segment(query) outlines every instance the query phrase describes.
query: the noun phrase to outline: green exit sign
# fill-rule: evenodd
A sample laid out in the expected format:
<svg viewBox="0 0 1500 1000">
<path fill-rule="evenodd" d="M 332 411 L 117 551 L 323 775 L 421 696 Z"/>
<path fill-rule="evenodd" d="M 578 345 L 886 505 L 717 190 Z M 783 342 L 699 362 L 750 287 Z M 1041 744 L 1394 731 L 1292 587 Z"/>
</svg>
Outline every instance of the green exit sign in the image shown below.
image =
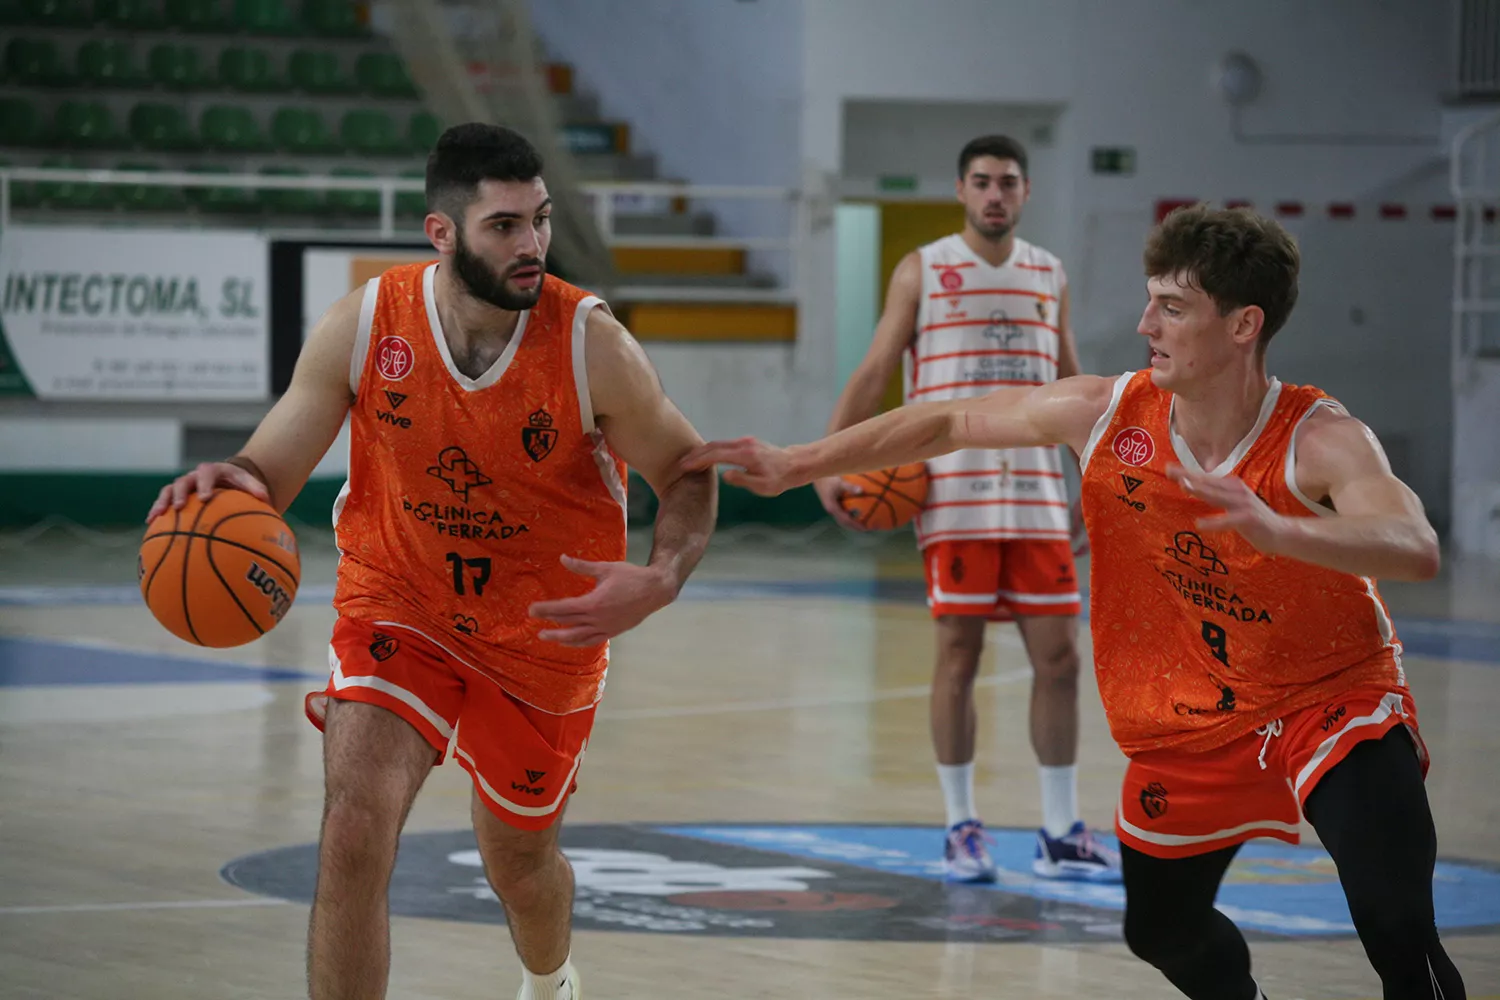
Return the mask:
<svg viewBox="0 0 1500 1000">
<path fill-rule="evenodd" d="M 1135 170 L 1135 150 L 1130 147 L 1094 147 L 1091 152 L 1092 170 L 1094 174 L 1125 175 L 1133 174 Z"/>
<path fill-rule="evenodd" d="M 893 192 L 915 192 L 918 188 L 918 177 L 909 175 L 884 175 L 878 178 L 878 190 Z"/>
</svg>

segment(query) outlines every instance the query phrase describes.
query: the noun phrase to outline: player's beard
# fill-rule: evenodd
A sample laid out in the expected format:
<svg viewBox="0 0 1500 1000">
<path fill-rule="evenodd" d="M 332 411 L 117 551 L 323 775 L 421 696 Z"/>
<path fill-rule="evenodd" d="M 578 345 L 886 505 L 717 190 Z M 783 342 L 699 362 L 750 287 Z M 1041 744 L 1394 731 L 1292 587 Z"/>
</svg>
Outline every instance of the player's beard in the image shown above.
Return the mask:
<svg viewBox="0 0 1500 1000">
<path fill-rule="evenodd" d="M 455 273 L 472 296 L 504 310 L 519 311 L 530 309 L 539 300 L 546 277 L 544 261 L 540 258 L 517 260 L 504 275 L 497 274 L 484 260 L 471 252 L 464 241 L 460 230 L 456 234 L 453 262 Z M 512 289 L 506 285 L 507 278 L 515 271 L 530 265 L 541 269 L 536 287 L 523 291 Z"/>
</svg>

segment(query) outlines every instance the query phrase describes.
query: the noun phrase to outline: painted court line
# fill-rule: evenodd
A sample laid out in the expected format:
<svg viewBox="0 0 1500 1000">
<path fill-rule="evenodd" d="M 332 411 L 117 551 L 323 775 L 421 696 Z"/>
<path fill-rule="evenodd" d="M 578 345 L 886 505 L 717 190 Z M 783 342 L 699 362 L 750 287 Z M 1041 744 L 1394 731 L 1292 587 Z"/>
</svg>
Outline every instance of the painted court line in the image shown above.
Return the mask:
<svg viewBox="0 0 1500 1000">
<path fill-rule="evenodd" d="M 20 906 L 0 907 L 0 916 L 67 913 L 192 909 L 220 909 L 244 907 L 292 905 L 290 900 L 256 897 L 239 899 L 171 901 L 153 901 L 110 903 L 94 903 L 59 905 Z"/>
<path fill-rule="evenodd" d="M 655 708 L 609 710 L 601 705 L 600 720 L 628 720 L 669 718 L 861 704 L 924 697 L 930 695 L 930 685 L 914 685 L 908 687 L 884 689 L 845 695 L 741 701 Z M 993 687 L 1031 679 L 1033 671 L 1026 669 L 1001 672 L 977 679 L 974 687 Z"/>
</svg>

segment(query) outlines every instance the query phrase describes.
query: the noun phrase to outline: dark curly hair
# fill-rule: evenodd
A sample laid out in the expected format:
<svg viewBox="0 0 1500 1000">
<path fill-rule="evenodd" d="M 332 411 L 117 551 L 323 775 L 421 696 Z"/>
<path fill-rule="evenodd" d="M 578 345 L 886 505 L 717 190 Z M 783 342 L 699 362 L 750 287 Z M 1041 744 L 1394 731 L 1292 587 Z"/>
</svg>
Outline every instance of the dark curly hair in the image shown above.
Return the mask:
<svg viewBox="0 0 1500 1000">
<path fill-rule="evenodd" d="M 520 133 L 498 125 L 474 122 L 453 126 L 442 134 L 428 157 L 426 172 L 426 197 L 428 212 L 444 212 L 457 221 L 462 222 L 465 209 L 474 199 L 480 182 L 484 180 L 511 181 L 529 181 L 542 174 L 543 160 L 536 148 Z"/>
<path fill-rule="evenodd" d="M 1222 315 L 1246 306 L 1257 306 L 1264 312 L 1264 318 L 1257 349 L 1263 352 L 1273 336 L 1285 324 L 1297 301 L 1300 254 L 1294 238 L 1279 224 L 1246 208 L 1216 209 L 1204 203 L 1172 210 L 1149 234 L 1143 256 L 1146 276 L 1151 279 L 1179 275 L 1192 286 L 1200 289 L 1212 298 Z"/>
</svg>

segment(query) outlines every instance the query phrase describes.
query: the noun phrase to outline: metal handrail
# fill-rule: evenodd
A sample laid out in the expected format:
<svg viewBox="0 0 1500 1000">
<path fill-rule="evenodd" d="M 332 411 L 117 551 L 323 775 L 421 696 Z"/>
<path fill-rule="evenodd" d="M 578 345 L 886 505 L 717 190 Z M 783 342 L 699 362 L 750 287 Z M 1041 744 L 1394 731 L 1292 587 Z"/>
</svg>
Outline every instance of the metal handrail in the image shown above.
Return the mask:
<svg viewBox="0 0 1500 1000">
<path fill-rule="evenodd" d="M 423 193 L 426 182 L 420 178 L 380 177 L 351 177 L 327 175 L 289 175 L 250 173 L 202 173 L 179 170 L 169 171 L 19 167 L 4 167 L 0 169 L 0 228 L 9 224 L 11 208 L 10 189 L 11 183 L 41 182 L 201 188 L 236 187 L 269 190 L 374 191 L 381 195 L 380 234 L 385 239 L 395 235 L 395 195 L 402 193 Z M 735 246 L 750 249 L 779 249 L 794 245 L 797 237 L 714 237 L 700 238 L 669 236 L 622 237 L 614 232 L 614 196 L 621 196 L 797 202 L 801 194 L 787 187 L 740 185 L 700 185 L 678 182 L 601 182 L 584 183 L 581 190 L 594 198 L 596 218 L 602 221 L 601 232 L 611 246 Z"/>
</svg>

